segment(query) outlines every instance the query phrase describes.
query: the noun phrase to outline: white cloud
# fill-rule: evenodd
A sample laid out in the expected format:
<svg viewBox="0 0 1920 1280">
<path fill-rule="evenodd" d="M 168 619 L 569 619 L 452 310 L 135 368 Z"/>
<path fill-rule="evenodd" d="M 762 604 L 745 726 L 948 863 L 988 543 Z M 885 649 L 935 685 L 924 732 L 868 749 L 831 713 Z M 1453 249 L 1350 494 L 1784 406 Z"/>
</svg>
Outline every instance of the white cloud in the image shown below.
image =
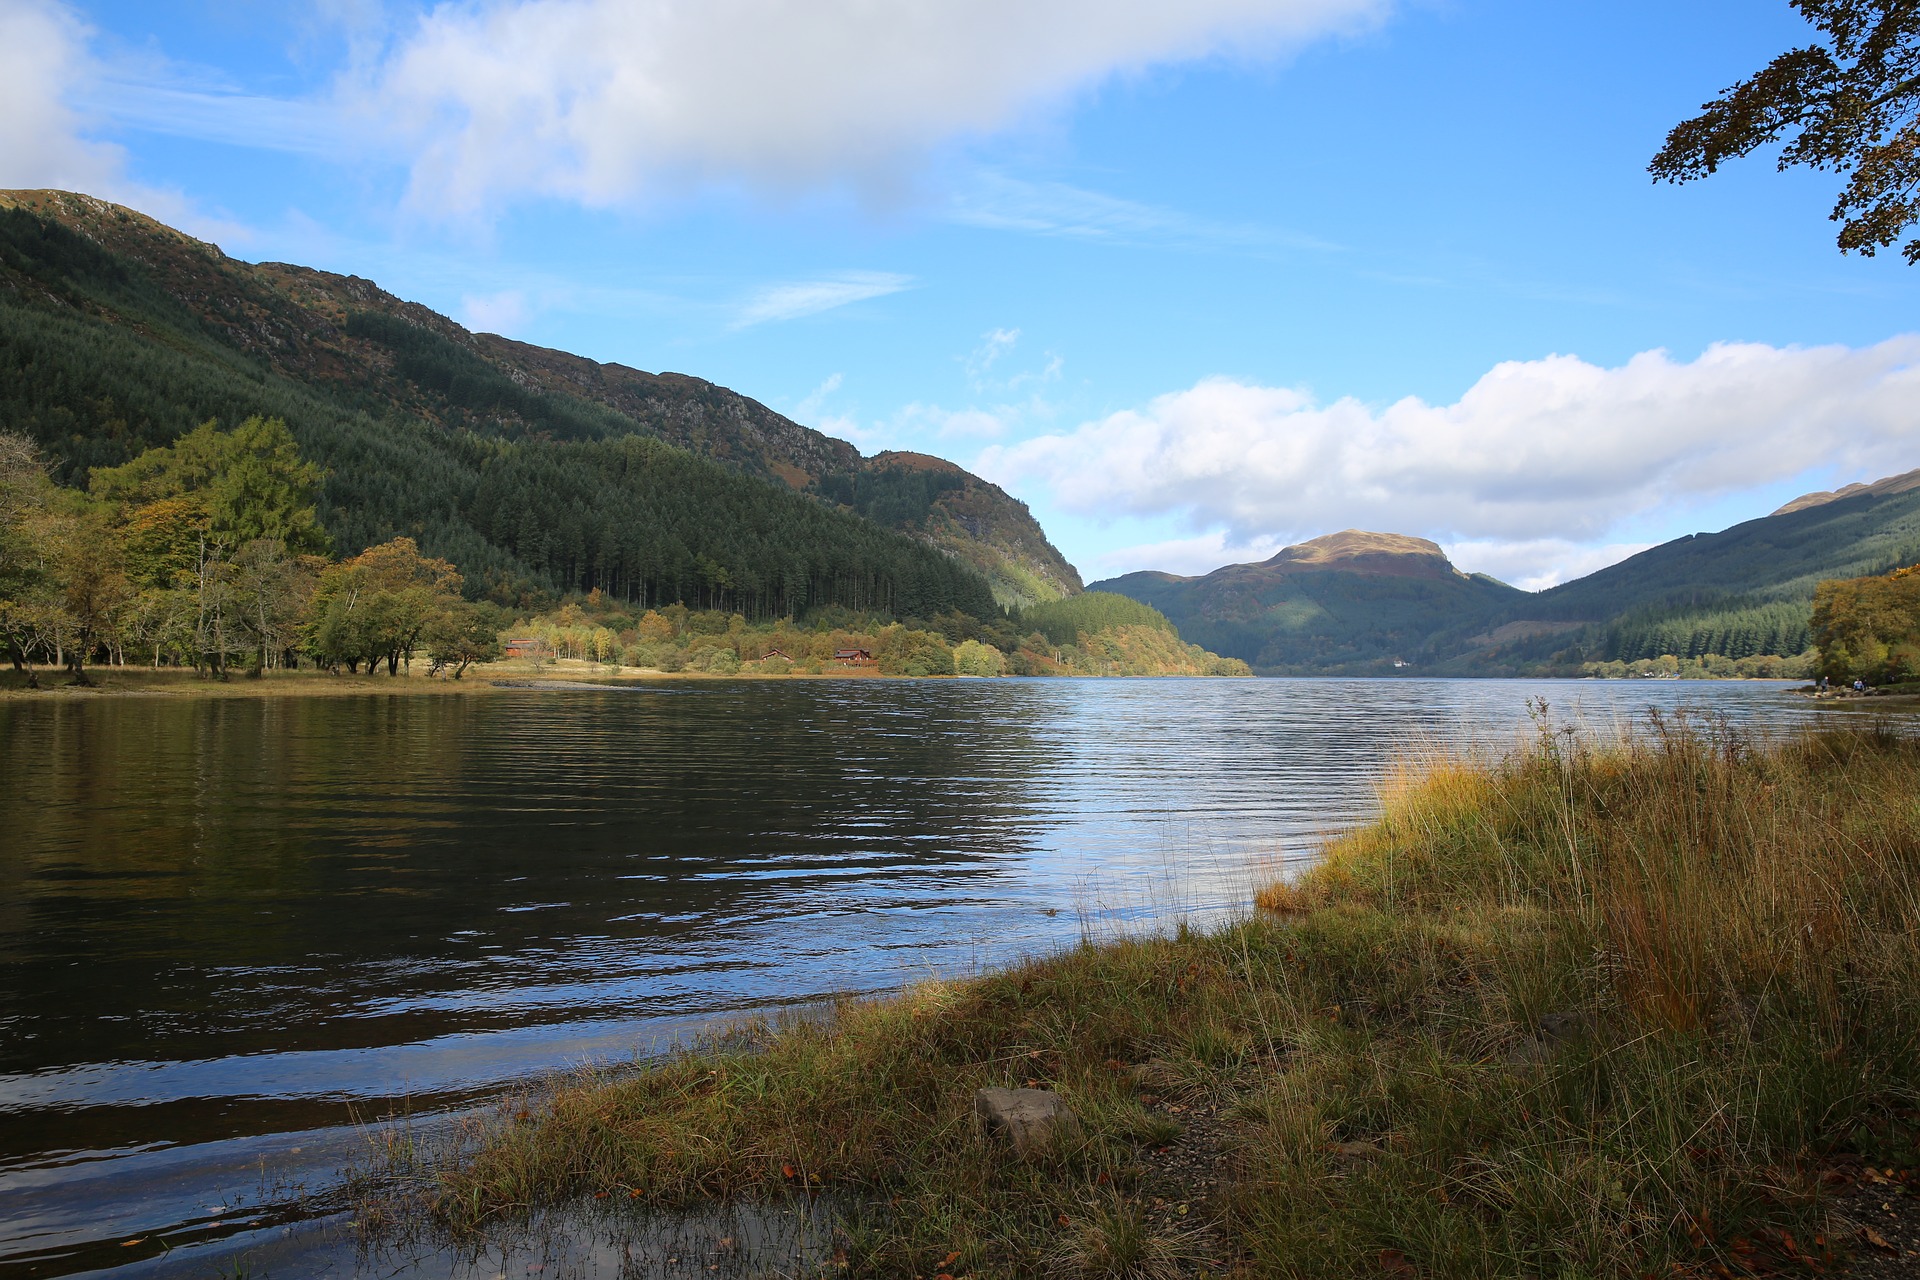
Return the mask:
<svg viewBox="0 0 1920 1280">
<path fill-rule="evenodd" d="M 853 303 L 900 292 L 912 286 L 912 277 L 882 272 L 849 272 L 832 278 L 767 286 L 755 294 L 740 308 L 734 322 L 734 328 L 744 328 L 763 323 L 796 319 Z"/>
<path fill-rule="evenodd" d="M 1105 515 L 1180 513 L 1198 530 L 1222 528 L 1232 540 L 1310 536 L 1352 526 L 1433 536 L 1440 541 L 1565 539 L 1590 543 L 1633 516 L 1668 503 L 1729 494 L 1779 481 L 1824 463 L 1852 475 L 1879 476 L 1920 465 L 1920 335 L 1902 335 L 1870 347 L 1777 348 L 1758 344 L 1717 344 L 1689 363 L 1652 350 L 1610 369 L 1565 356 L 1497 365 L 1450 406 L 1411 398 L 1378 408 L 1350 398 L 1323 405 L 1304 392 L 1217 377 L 1077 429 L 985 450 L 977 467 L 1004 486 L 1041 480 L 1071 512 Z"/>
<path fill-rule="evenodd" d="M 715 181 L 778 189 L 885 182 L 918 156 L 953 139 L 990 135 L 1119 73 L 1222 53 L 1271 54 L 1332 31 L 1356 28 L 1384 15 L 1390 0 L 891 0 L 448 0 L 430 10 L 350 87 L 370 119 L 393 125 L 414 147 L 413 195 L 421 205 L 446 212 L 478 214 L 498 199 L 548 194 L 606 206 L 678 184 Z"/>
<path fill-rule="evenodd" d="M 997 414 L 981 409 L 974 408 L 946 413 L 938 428 L 939 434 L 945 438 L 997 438 L 1006 432 L 1006 423 Z"/>
<path fill-rule="evenodd" d="M 1003 436 L 1009 424 L 1005 413 L 978 408 L 949 409 L 936 404 L 912 402 L 895 412 L 887 424 L 887 437 L 891 440 L 905 442 L 923 441 L 928 435 L 944 439 L 960 438 L 991 439 Z M 912 447 L 911 443 L 900 443 L 893 447 Z"/>
<path fill-rule="evenodd" d="M 69 190 L 129 205 L 193 234 L 230 244 L 250 239 L 249 231 L 229 221 L 210 217 L 177 192 L 150 188 L 126 177 L 126 154 L 121 148 L 86 136 L 92 113 L 88 100 L 106 81 L 105 71 L 88 47 L 95 32 L 68 6 L 53 0 L 0 0 L 0 189 L 51 188 Z"/>
<path fill-rule="evenodd" d="M 1549 538 L 1518 541 L 1480 540 L 1445 543 L 1443 548 L 1456 566 L 1467 572 L 1487 574 L 1524 590 L 1537 591 L 1591 574 L 1647 549 L 1652 543 L 1613 543 L 1595 546 L 1576 544 L 1565 539 Z"/>
<path fill-rule="evenodd" d="M 0 188 L 54 187 L 103 194 L 118 183 L 124 158 L 119 149 L 82 138 L 82 119 L 67 101 L 77 86 L 92 78 L 94 69 L 86 46 L 92 32 L 67 8 L 49 0 L 8 0 L 0 6 Z"/>
<path fill-rule="evenodd" d="M 1116 576 L 1146 568 L 1187 576 L 1199 576 L 1226 565 L 1260 562 L 1270 558 L 1285 544 L 1279 539 L 1265 538 L 1239 544 L 1231 541 L 1223 531 L 1215 529 L 1193 537 L 1128 546 L 1099 553 L 1093 559 L 1105 576 Z"/>
</svg>

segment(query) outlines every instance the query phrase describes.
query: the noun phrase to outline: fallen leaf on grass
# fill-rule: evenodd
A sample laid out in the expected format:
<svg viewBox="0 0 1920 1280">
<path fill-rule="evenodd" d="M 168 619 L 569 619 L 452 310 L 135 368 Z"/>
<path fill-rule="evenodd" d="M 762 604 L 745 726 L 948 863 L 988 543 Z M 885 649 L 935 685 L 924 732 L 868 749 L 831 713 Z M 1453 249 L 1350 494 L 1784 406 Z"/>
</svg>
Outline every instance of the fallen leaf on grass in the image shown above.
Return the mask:
<svg viewBox="0 0 1920 1280">
<path fill-rule="evenodd" d="M 1862 1227 L 1862 1234 L 1873 1247 L 1890 1252 L 1898 1253 L 1899 1249 L 1870 1227 Z"/>
<path fill-rule="evenodd" d="M 1413 1275 L 1416 1270 L 1403 1253 L 1396 1249 L 1383 1249 L 1376 1257 L 1381 1269 L 1389 1274 L 1398 1275 Z"/>
</svg>

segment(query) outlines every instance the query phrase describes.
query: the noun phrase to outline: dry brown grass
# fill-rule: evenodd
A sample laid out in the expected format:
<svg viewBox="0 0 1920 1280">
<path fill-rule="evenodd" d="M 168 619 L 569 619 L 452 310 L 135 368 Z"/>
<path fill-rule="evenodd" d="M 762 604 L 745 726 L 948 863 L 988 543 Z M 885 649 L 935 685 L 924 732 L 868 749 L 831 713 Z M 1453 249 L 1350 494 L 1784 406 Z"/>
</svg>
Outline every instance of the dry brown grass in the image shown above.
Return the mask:
<svg viewBox="0 0 1920 1280">
<path fill-rule="evenodd" d="M 1387 785 L 1381 819 L 1336 843 L 1321 868 L 1262 899 L 1283 910 L 1213 932 L 1084 948 L 967 982 L 937 985 L 684 1054 L 651 1069 L 586 1079 L 507 1105 L 438 1176 L 437 1215 L 456 1230 L 529 1205 L 595 1192 L 661 1206 L 820 1188 L 844 1207 L 843 1271 L 876 1275 L 1160 1274 L 1214 1270 L 1281 1276 L 1596 1276 L 1769 1274 L 1824 1265 L 1847 1245 L 1829 1232 L 1818 1173 L 1824 1158 L 1849 1148 L 1911 1164 L 1920 1048 L 1920 747 L 1878 729 L 1758 745 L 1715 726 L 1657 723 L 1641 738 L 1598 749 L 1543 725 L 1538 742 L 1495 765 L 1431 759 Z M 1180 1123 L 1173 1106 L 1226 1108 L 1225 1192 L 1204 1209 L 1232 1256 L 1199 1259 L 1142 1215 L 1146 1154 Z M 1047 1166 L 1026 1165 L 976 1136 L 968 1113 L 976 1087 L 1032 1083 L 1059 1089 L 1082 1116 L 1087 1144 Z"/>
</svg>

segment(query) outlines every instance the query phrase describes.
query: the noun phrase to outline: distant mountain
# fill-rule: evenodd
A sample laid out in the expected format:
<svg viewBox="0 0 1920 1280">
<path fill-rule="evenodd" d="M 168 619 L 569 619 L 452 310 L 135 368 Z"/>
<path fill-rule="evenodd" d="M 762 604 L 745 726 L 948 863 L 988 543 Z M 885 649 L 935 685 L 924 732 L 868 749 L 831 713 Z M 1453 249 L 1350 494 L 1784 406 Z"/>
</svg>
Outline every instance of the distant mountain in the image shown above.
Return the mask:
<svg viewBox="0 0 1920 1280">
<path fill-rule="evenodd" d="M 1724 530 L 1678 538 L 1583 578 L 1534 594 L 1455 569 L 1436 544 L 1415 538 L 1350 531 L 1290 547 L 1262 564 L 1230 565 L 1196 578 L 1145 571 L 1090 585 L 1153 604 L 1177 624 L 1186 638 L 1225 655 L 1244 658 L 1262 673 L 1508 674 L 1575 670 L 1584 661 L 1675 656 L 1792 654 L 1806 648 L 1813 586 L 1822 579 L 1876 574 L 1920 561 L 1920 471 L 1796 500 L 1777 512 Z"/>
<path fill-rule="evenodd" d="M 1920 468 L 1898 475 L 1884 478 L 1875 482 L 1849 484 L 1836 491 L 1811 493 L 1798 497 L 1770 514 L 1777 516 L 1791 513 L 1846 498 L 1861 496 L 1888 496 L 1920 489 Z"/>
<path fill-rule="evenodd" d="M 1185 639 L 1221 654 L 1246 660 L 1258 673 L 1279 674 L 1352 671 L 1426 670 L 1505 617 L 1527 594 L 1484 575 L 1468 575 L 1455 568 L 1438 545 L 1421 538 L 1349 530 L 1286 548 L 1263 563 L 1230 565 L 1196 578 L 1149 571 L 1092 584 L 1088 590 L 1116 592 L 1154 606 L 1174 622 Z"/>
<path fill-rule="evenodd" d="M 1528 599 L 1526 617 L 1584 625 L 1571 642 L 1594 658 L 1631 660 L 1669 652 L 1685 658 L 1711 652 L 1737 658 L 1753 653 L 1792 653 L 1808 644 L 1807 623 L 1814 587 L 1820 580 L 1877 574 L 1920 561 L 1920 488 L 1898 476 L 1825 495 L 1808 495 L 1777 512 L 1720 531 L 1682 537 Z M 1509 657 L 1536 660 L 1549 656 L 1546 646 L 1536 643 L 1518 647 Z"/>
<path fill-rule="evenodd" d="M 863 458 L 854 445 L 799 425 L 749 398 L 694 376 L 637 370 L 469 330 L 425 307 L 399 299 L 366 280 L 288 264 L 244 262 L 136 212 L 89 197 L 56 191 L 0 191 L 0 406 L 10 425 L 36 436 L 71 484 L 95 466 L 116 464 L 209 418 L 234 419 L 256 412 L 283 415 L 336 475 L 329 483 L 330 524 L 346 544 L 411 531 L 445 554 L 552 573 L 459 516 L 460 492 L 478 456 L 460 440 L 582 443 L 645 434 L 796 492 L 834 501 L 833 477 L 874 479 L 887 489 L 896 472 L 937 464 L 953 478 L 924 507 L 893 505 L 860 513 L 875 522 L 944 549 L 984 576 L 1004 605 L 1054 599 L 1080 590 L 1079 580 L 1023 505 L 992 484 L 937 459 Z M 379 454 L 400 437 L 430 448 L 446 476 L 381 475 Z M 382 424 L 372 440 L 345 424 L 351 418 Z"/>
</svg>

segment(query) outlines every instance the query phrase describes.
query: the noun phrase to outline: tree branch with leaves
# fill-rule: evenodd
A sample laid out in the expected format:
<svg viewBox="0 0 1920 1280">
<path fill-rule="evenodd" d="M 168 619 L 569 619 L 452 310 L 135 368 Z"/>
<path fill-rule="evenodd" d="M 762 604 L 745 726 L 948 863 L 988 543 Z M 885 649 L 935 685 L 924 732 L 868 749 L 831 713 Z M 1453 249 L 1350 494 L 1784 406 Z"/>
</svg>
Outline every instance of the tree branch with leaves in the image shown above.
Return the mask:
<svg viewBox="0 0 1920 1280">
<path fill-rule="evenodd" d="M 1830 216 L 1842 225 L 1837 241 L 1841 250 L 1869 256 L 1894 245 L 1920 220 L 1920 0 L 1792 0 L 1795 9 L 1823 35 L 1818 43 L 1783 53 L 1757 74 L 1727 89 L 1697 116 L 1676 126 L 1649 167 L 1655 179 L 1679 183 L 1709 176 L 1726 162 L 1780 142 L 1779 170 L 1803 166 L 1848 177 Z M 1908 263 L 1920 263 L 1920 236 L 1900 246 Z"/>
</svg>

